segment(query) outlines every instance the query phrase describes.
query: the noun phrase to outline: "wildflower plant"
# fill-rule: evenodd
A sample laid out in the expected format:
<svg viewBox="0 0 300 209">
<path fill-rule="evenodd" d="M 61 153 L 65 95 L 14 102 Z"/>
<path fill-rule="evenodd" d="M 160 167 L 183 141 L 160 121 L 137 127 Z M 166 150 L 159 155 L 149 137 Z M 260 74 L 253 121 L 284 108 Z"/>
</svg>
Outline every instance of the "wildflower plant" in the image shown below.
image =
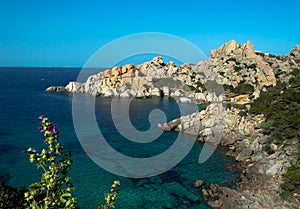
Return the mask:
<svg viewBox="0 0 300 209">
<path fill-rule="evenodd" d="M 40 131 L 45 137 L 44 143 L 48 146 L 47 149 L 42 149 L 40 153 L 36 149 L 30 148 L 24 151 L 29 155 L 29 161 L 32 163 L 36 162 L 37 169 L 41 168 L 43 171 L 40 182 L 36 182 L 31 184 L 28 191 L 24 193 L 26 201 L 28 201 L 30 205 L 30 208 L 38 209 L 41 208 L 75 208 L 76 199 L 72 197 L 72 191 L 75 189 L 71 181 L 70 177 L 67 176 L 69 170 L 72 164 L 72 160 L 70 160 L 71 154 L 70 152 L 64 154 L 62 145 L 58 141 L 58 137 L 59 133 L 55 124 L 54 124 L 47 118 L 43 116 L 40 116 L 41 123 L 42 127 L 41 127 Z"/>
<path fill-rule="evenodd" d="M 98 209 L 102 209 L 115 208 L 115 200 L 117 199 L 119 192 L 120 181 L 114 181 L 111 187 L 111 193 L 108 193 L 104 194 L 104 196 L 106 204 L 104 205 L 100 205 L 99 204 Z"/>
</svg>

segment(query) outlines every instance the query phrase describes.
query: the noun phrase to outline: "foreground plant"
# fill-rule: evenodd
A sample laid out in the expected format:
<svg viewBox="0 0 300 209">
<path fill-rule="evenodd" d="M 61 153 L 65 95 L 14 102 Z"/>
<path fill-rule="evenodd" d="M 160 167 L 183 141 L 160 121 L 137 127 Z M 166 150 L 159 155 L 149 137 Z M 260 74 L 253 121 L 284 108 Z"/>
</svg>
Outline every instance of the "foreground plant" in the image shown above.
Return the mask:
<svg viewBox="0 0 300 209">
<path fill-rule="evenodd" d="M 118 187 L 120 186 L 120 182 L 118 181 L 114 181 L 111 187 L 111 193 L 107 193 L 104 195 L 106 204 L 104 205 L 100 205 L 99 204 L 98 209 L 102 209 L 115 208 L 115 201 L 118 196 L 119 192 L 119 188 Z"/>
<path fill-rule="evenodd" d="M 70 177 L 67 176 L 69 170 L 72 164 L 72 160 L 70 160 L 71 155 L 70 152 L 66 153 L 63 153 L 63 148 L 58 141 L 58 137 L 59 133 L 57 130 L 56 125 L 51 122 L 47 117 L 40 116 L 41 123 L 42 127 L 41 126 L 40 132 L 44 134 L 45 138 L 44 143 L 48 145 L 47 149 L 42 149 L 40 153 L 36 149 L 30 148 L 24 151 L 29 154 L 29 159 L 31 163 L 36 162 L 37 169 L 42 168 L 43 172 L 40 182 L 35 182 L 29 186 L 29 191 L 24 193 L 25 198 L 29 203 L 31 208 L 75 208 L 76 199 L 72 197 L 72 190 L 74 190 L 74 187 L 71 181 Z"/>
</svg>

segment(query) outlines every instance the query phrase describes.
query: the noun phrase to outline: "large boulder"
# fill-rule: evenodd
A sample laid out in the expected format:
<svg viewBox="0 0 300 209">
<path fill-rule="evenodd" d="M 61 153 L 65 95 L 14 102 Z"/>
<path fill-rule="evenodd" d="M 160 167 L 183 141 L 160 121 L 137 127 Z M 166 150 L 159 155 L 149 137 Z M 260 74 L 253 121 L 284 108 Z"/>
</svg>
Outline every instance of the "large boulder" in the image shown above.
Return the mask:
<svg viewBox="0 0 300 209">
<path fill-rule="evenodd" d="M 215 49 L 210 51 L 210 54 L 212 58 L 219 57 L 223 57 L 229 55 L 229 54 L 234 52 L 238 47 L 238 45 L 236 41 L 232 40 L 231 41 L 224 44 L 220 47 L 221 48 Z"/>
<path fill-rule="evenodd" d="M 127 98 L 134 96 L 128 91 L 130 90 L 127 90 L 123 92 L 120 94 L 120 97 Z"/>
<path fill-rule="evenodd" d="M 110 70 L 105 70 L 103 73 L 103 77 L 106 78 L 110 78 L 112 75 L 112 71 Z"/>
<path fill-rule="evenodd" d="M 135 96 L 137 98 L 144 98 L 145 96 L 145 94 L 143 90 L 138 90 Z"/>
<path fill-rule="evenodd" d="M 180 97 L 179 100 L 179 102 L 184 103 L 190 103 L 193 101 L 189 98 L 185 97 Z"/>
<path fill-rule="evenodd" d="M 157 97 L 161 97 L 162 95 L 162 91 L 158 88 L 156 87 L 150 90 L 151 97 L 152 96 Z"/>
<path fill-rule="evenodd" d="M 113 91 L 108 89 L 109 90 L 104 90 L 102 91 L 102 95 L 105 97 L 113 97 L 114 96 L 114 92 Z"/>
<path fill-rule="evenodd" d="M 155 65 L 160 65 L 164 63 L 164 62 L 161 56 L 157 56 L 153 58 L 150 62 Z"/>
<path fill-rule="evenodd" d="M 117 77 L 121 75 L 122 73 L 122 67 L 120 66 L 116 66 L 111 69 L 111 74 L 115 77 Z"/>
<path fill-rule="evenodd" d="M 195 99 L 199 101 L 201 103 L 206 103 L 207 101 L 206 97 L 204 93 L 196 93 L 195 95 Z"/>
<path fill-rule="evenodd" d="M 295 46 L 291 52 L 290 53 L 291 56 L 297 60 L 300 60 L 300 46 Z"/>
<path fill-rule="evenodd" d="M 277 174 L 283 166 L 282 162 L 280 161 L 277 162 L 273 165 L 269 167 L 266 171 L 266 175 L 272 176 Z"/>
<path fill-rule="evenodd" d="M 66 91 L 67 91 L 74 94 L 79 93 L 84 93 L 84 85 L 78 82 L 69 82 L 69 84 L 65 87 Z"/>
<path fill-rule="evenodd" d="M 169 96 L 170 94 L 170 88 L 167 86 L 163 86 L 162 90 L 163 92 L 164 97 L 165 96 Z"/>
<path fill-rule="evenodd" d="M 128 64 L 123 66 L 122 67 L 122 77 L 133 77 L 135 76 L 136 68 L 133 64 Z"/>
</svg>

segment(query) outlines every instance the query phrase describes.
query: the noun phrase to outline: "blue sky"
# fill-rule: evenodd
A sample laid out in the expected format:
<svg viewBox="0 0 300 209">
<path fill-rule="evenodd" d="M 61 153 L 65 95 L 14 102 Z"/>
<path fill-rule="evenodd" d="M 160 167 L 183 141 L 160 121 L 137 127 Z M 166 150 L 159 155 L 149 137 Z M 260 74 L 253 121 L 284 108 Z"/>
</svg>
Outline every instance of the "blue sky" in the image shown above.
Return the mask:
<svg viewBox="0 0 300 209">
<path fill-rule="evenodd" d="M 241 44 L 249 40 L 255 45 L 254 49 L 275 54 L 287 54 L 296 45 L 300 45 L 300 1 L 296 0 L 274 1 L 255 1 L 218 1 L 195 1 L 149 1 L 145 0 L 109 1 L 94 1 L 40 0 L 22 0 L 18 1 L 12 0 L 0 0 L 0 66 L 65 66 L 82 67 L 93 53 L 106 44 L 120 37 L 136 33 L 147 32 L 160 32 L 175 35 L 190 41 L 198 47 L 209 57 L 209 50 L 218 47 L 225 42 L 235 39 Z"/>
</svg>

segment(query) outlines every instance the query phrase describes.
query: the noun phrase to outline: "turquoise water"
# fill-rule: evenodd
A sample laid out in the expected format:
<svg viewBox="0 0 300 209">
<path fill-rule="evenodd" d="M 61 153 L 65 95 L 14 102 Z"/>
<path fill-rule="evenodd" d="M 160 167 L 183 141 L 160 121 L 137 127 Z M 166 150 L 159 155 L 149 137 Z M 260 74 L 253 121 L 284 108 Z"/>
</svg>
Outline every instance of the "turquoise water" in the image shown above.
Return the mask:
<svg viewBox="0 0 300 209">
<path fill-rule="evenodd" d="M 206 109 L 208 105 L 204 104 L 199 104 L 198 107 L 199 111 L 205 110 Z"/>
<path fill-rule="evenodd" d="M 68 81 L 76 80 L 79 69 L 37 68 L 0 68 L 0 179 L 15 187 L 26 186 L 35 181 L 39 180 L 40 171 L 36 170 L 34 165 L 29 163 L 26 155 L 20 152 L 30 146 L 40 149 L 43 145 L 43 138 L 38 130 L 39 124 L 37 117 L 41 114 L 51 118 L 58 126 L 60 133 L 60 141 L 65 150 L 71 150 L 73 163 L 70 175 L 76 188 L 74 194 L 78 199 L 78 207 L 83 208 L 96 208 L 97 204 L 103 203 L 103 193 L 109 192 L 113 180 L 121 180 L 120 194 L 116 204 L 116 208 L 208 208 L 201 195 L 201 189 L 192 187 L 193 180 L 202 179 L 208 184 L 212 182 L 227 186 L 233 187 L 239 175 L 235 161 L 225 155 L 226 150 L 219 146 L 210 159 L 203 164 L 198 164 L 197 160 L 202 147 L 202 143 L 196 143 L 185 159 L 172 169 L 160 175 L 148 178 L 136 179 L 121 177 L 110 173 L 100 167 L 90 159 L 80 145 L 75 133 L 72 120 L 72 95 L 64 93 L 50 93 L 44 92 L 45 88 L 51 85 L 66 85 Z M 110 114 L 110 99 L 97 98 L 95 110 L 99 127 L 107 141 L 118 151 L 126 155 L 137 157 L 150 157 L 165 151 L 174 141 L 179 133 L 173 132 L 164 132 L 160 138 L 146 145 L 131 142 L 123 138 L 114 127 Z M 150 126 L 148 119 L 149 112 L 154 108 L 160 108 L 166 113 L 168 120 L 178 117 L 179 112 L 174 101 L 166 99 L 151 99 L 149 100 L 133 100 L 130 109 L 130 115 L 131 121 L 135 128 L 141 131 L 147 130 Z M 190 136 L 185 136 L 188 141 Z"/>
</svg>

